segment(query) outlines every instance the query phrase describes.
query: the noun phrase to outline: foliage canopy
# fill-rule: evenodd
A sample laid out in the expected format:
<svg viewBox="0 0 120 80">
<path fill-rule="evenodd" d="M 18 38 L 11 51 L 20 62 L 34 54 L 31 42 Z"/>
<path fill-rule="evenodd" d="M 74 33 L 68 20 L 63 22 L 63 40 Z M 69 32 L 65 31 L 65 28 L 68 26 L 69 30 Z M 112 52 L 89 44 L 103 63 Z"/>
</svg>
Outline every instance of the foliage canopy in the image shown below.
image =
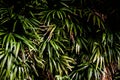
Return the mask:
<svg viewBox="0 0 120 80">
<path fill-rule="evenodd" d="M 120 14 L 118 5 L 119 5 L 117 1 L 95 0 L 90 1 L 84 0 L 27 0 L 0 0 L 0 80 L 41 80 L 39 79 L 48 80 L 103 80 L 106 78 L 110 80 L 116 80 L 120 79 L 120 39 L 119 23 L 120 19 Z"/>
</svg>

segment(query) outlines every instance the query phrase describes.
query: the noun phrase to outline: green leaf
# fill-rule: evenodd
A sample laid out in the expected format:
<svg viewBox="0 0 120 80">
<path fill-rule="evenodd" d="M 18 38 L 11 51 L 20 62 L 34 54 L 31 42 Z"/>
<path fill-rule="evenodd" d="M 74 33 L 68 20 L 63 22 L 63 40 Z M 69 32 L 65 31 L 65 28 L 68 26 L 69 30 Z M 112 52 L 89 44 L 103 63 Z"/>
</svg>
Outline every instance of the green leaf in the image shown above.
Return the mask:
<svg viewBox="0 0 120 80">
<path fill-rule="evenodd" d="M 96 22 L 96 16 L 94 14 L 93 19 L 93 23 L 95 26 Z"/>
<path fill-rule="evenodd" d="M 99 17 L 95 17 L 97 18 L 98 25 L 100 28 L 101 22 L 101 21 Z"/>
<path fill-rule="evenodd" d="M 92 80 L 91 79 L 93 73 L 93 69 L 91 68 L 90 68 L 88 70 L 88 80 Z"/>
<path fill-rule="evenodd" d="M 2 60 L 2 57 L 3 59 L 5 55 L 2 51 L 2 54 L 0 54 L 0 60 Z"/>
<path fill-rule="evenodd" d="M 19 42 L 17 43 L 16 44 L 15 56 L 17 57 L 20 50 L 20 44 L 22 43 Z"/>
<path fill-rule="evenodd" d="M 89 13 L 88 17 L 87 22 L 89 21 L 92 15 L 92 13 Z"/>
<path fill-rule="evenodd" d="M 50 72 L 53 72 L 53 67 L 51 59 L 49 57 L 49 60 Z"/>
<path fill-rule="evenodd" d="M 24 42 L 27 46 L 36 51 L 36 48 L 34 44 L 29 40 L 23 36 L 17 35 L 19 34 L 14 34 L 15 36 Z"/>
</svg>

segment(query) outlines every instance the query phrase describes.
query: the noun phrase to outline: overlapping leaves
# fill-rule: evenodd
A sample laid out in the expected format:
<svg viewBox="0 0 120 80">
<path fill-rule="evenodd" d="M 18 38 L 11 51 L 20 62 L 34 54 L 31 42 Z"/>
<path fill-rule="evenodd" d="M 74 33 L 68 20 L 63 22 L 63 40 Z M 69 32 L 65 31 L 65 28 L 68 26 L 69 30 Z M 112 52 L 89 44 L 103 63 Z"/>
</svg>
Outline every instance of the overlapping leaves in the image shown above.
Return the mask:
<svg viewBox="0 0 120 80">
<path fill-rule="evenodd" d="M 108 75 L 115 74 L 115 79 L 120 78 L 116 76 L 120 73 L 114 73 L 119 71 L 120 63 L 119 58 L 120 60 L 120 40 L 119 36 L 120 36 L 119 32 L 112 33 L 112 30 L 108 29 L 107 24 L 105 24 L 106 15 L 98 10 L 93 9 L 85 7 L 86 0 L 81 0 L 80 5 L 72 5 L 78 1 L 74 0 L 71 3 L 63 0 L 49 3 L 49 0 L 44 0 L 40 1 L 36 0 L 31 0 L 29 1 L 16 1 L 16 4 L 13 2 L 7 6 L 3 4 L 0 9 L 0 69 L 1 67 L 0 74 L 0 78 L 5 80 L 9 79 L 11 80 L 36 79 L 42 77 L 39 75 L 44 75 L 50 79 L 51 75 L 59 80 L 63 79 L 82 80 L 98 80 L 104 76 Z M 0 4 L 5 2 L 1 1 Z"/>
</svg>

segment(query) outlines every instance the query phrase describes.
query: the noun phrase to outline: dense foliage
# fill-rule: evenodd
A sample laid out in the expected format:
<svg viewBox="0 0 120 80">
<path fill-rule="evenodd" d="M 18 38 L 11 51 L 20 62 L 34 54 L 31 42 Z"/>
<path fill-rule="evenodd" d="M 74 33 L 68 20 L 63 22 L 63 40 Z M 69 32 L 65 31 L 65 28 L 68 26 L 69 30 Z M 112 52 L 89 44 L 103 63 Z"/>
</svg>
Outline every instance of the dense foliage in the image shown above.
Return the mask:
<svg viewBox="0 0 120 80">
<path fill-rule="evenodd" d="M 120 38 L 119 23 L 120 19 L 119 4 L 117 1 L 95 0 L 90 1 L 84 0 L 0 0 L 0 80 L 42 80 L 40 79 L 47 80 L 105 80 L 107 79 L 112 80 L 116 80 L 120 79 Z"/>
</svg>

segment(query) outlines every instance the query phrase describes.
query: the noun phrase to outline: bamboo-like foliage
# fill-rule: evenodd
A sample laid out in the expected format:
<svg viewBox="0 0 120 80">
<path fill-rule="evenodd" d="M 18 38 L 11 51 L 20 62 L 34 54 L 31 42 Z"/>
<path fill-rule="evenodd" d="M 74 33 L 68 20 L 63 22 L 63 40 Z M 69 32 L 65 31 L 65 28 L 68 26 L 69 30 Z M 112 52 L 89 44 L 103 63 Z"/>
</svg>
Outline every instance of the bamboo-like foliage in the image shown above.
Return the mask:
<svg viewBox="0 0 120 80">
<path fill-rule="evenodd" d="M 120 32 L 117 30 L 112 30 L 112 27 L 109 27 L 110 24 L 108 19 L 109 19 L 105 13 L 93 6 L 89 6 L 92 4 L 102 2 L 100 1 L 92 1 L 94 2 L 83 0 L 78 1 L 76 0 L 70 0 L 66 1 L 62 0 L 58 1 L 52 0 L 53 1 L 47 0 L 33 0 L 27 1 L 23 0 L 19 1 L 13 0 L 5 1 L 7 0 L 1 0 L 0 3 L 0 80 L 37 80 L 41 79 L 46 80 L 103 80 L 106 78 L 110 80 L 115 78 L 115 80 L 119 79 L 120 61 Z"/>
</svg>

